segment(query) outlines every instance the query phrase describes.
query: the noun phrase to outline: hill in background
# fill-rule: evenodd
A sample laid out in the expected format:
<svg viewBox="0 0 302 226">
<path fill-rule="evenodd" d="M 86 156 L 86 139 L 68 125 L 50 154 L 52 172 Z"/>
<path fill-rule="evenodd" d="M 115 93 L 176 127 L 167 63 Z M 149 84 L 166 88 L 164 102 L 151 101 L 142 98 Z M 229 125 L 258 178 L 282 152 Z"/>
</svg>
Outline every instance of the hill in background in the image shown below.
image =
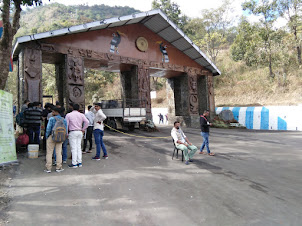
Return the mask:
<svg viewBox="0 0 302 226">
<path fill-rule="evenodd" d="M 276 71 L 276 77 L 272 80 L 268 75 L 268 69 L 262 66 L 255 66 L 251 67 L 242 62 L 236 62 L 231 59 L 230 52 L 230 46 L 226 46 L 217 59 L 216 65 L 223 74 L 220 76 L 216 76 L 214 81 L 215 89 L 215 98 L 216 106 L 234 106 L 257 105 L 290 105 L 302 103 L 302 72 L 301 68 L 289 68 L 287 72 L 283 73 L 281 69 Z M 45 5 L 46 6 L 32 8 L 22 12 L 21 25 L 16 37 L 53 30 L 94 21 L 141 12 L 131 7 L 112 7 L 104 5 L 86 6 L 88 5 L 68 6 L 56 3 Z M 117 84 L 119 80 L 118 75 L 111 75 L 106 74 L 101 84 L 97 85 L 93 79 L 93 86 L 86 87 L 88 95 L 87 100 L 90 100 L 93 94 L 99 91 L 101 86 L 102 92 L 97 95 L 103 97 L 109 97 L 114 98 L 116 93 L 120 94 L 119 90 L 112 90 L 112 84 Z M 152 106 L 157 107 L 161 107 L 166 106 L 165 91 L 165 79 L 161 79 L 157 81 L 157 85 L 153 84 L 151 78 L 151 88 L 158 91 L 158 100 L 152 100 Z M 54 69 L 44 70 L 43 74 L 47 80 L 42 82 L 47 85 L 45 94 L 50 95 L 54 95 L 55 89 L 54 74 L 48 72 Z M 6 90 L 13 93 L 16 98 L 15 79 L 16 71 L 11 73 L 8 82 Z M 99 72 L 92 71 L 91 76 L 98 74 L 99 80 L 103 72 Z M 120 89 L 115 86 L 116 89 Z"/>
</svg>

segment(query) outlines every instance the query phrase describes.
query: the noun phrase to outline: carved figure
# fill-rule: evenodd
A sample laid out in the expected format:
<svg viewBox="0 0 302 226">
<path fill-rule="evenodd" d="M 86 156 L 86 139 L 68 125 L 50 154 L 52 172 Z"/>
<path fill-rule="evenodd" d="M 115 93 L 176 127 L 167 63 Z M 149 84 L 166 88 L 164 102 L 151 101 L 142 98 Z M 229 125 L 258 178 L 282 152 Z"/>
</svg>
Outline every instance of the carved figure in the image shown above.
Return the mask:
<svg viewBox="0 0 302 226">
<path fill-rule="evenodd" d="M 189 76 L 189 84 L 190 92 L 193 93 L 197 93 L 197 83 L 196 79 L 197 80 L 196 76 Z"/>
<path fill-rule="evenodd" d="M 155 42 L 159 44 L 159 48 L 162 54 L 162 62 L 168 63 L 169 61 L 169 59 L 168 54 L 166 48 L 167 50 L 167 45 L 164 45 L 162 41 L 158 41 L 160 42 Z"/>
<path fill-rule="evenodd" d="M 112 34 L 113 38 L 113 40 L 112 38 L 110 45 L 111 43 L 110 51 L 111 53 L 115 53 L 115 51 L 118 55 L 119 54 L 118 49 L 118 45 L 120 44 L 121 40 L 121 35 L 125 35 L 125 34 L 119 31 L 116 31 L 116 32 Z"/>
<path fill-rule="evenodd" d="M 189 100 L 190 106 L 190 113 L 193 114 L 198 114 L 198 98 L 196 94 L 190 94 Z"/>
<path fill-rule="evenodd" d="M 83 76 L 82 69 L 83 71 L 82 64 L 82 59 L 78 58 L 69 58 L 68 61 L 68 78 L 74 80 L 74 82 L 77 82 L 78 80 L 83 81 Z"/>
</svg>

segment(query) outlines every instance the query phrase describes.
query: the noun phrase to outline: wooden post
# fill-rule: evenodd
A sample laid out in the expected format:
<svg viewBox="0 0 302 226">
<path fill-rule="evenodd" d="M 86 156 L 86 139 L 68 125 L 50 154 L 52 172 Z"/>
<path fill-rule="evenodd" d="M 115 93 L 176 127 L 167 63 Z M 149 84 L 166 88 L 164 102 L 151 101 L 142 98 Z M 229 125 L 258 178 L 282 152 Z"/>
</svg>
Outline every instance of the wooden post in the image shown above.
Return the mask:
<svg viewBox="0 0 302 226">
<path fill-rule="evenodd" d="M 141 100 L 141 107 L 146 107 L 147 118 L 150 119 L 152 119 L 151 106 L 150 87 L 150 81 L 149 68 L 144 68 L 144 67 L 139 65 L 138 68 L 138 72 L 137 76 L 138 80 L 138 92 L 139 100 Z"/>
<path fill-rule="evenodd" d="M 215 106 L 214 89 L 214 81 L 213 74 L 211 73 L 209 73 L 207 77 L 208 83 L 208 99 L 210 114 L 210 118 L 213 119 L 215 115 Z"/>
<path fill-rule="evenodd" d="M 189 107 L 189 111 L 190 115 L 198 115 L 199 113 L 198 100 L 197 79 L 197 75 L 188 74 L 189 93 L 189 102 L 190 106 Z"/>
<path fill-rule="evenodd" d="M 65 62 L 66 60 L 66 85 L 65 83 L 66 91 L 66 102 L 67 108 L 69 103 L 74 103 L 79 104 L 81 113 L 85 111 L 85 104 L 84 83 L 84 63 L 83 58 L 66 55 Z"/>
<path fill-rule="evenodd" d="M 30 102 L 42 102 L 42 54 L 41 50 L 25 48 L 24 51 L 22 61 L 22 70 L 21 68 L 22 76 L 20 77 L 24 78 L 24 90 L 23 97 L 21 97 L 22 100 L 29 99 Z"/>
</svg>

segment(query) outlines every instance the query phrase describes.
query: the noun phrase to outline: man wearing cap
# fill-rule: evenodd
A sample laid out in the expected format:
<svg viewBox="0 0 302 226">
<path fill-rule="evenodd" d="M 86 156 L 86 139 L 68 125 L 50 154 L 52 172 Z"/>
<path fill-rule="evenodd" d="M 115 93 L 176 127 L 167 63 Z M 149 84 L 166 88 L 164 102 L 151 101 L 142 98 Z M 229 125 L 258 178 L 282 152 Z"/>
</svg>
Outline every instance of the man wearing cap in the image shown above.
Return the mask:
<svg viewBox="0 0 302 226">
<path fill-rule="evenodd" d="M 73 111 L 67 114 L 65 118 L 67 122 L 68 126 L 68 137 L 72 155 L 72 164 L 68 166 L 70 167 L 68 168 L 73 168 L 82 167 L 82 157 L 81 142 L 83 135 L 89 124 L 89 122 L 85 116 L 85 115 L 79 112 L 79 105 L 74 103 L 73 107 Z"/>
<path fill-rule="evenodd" d="M 90 109 L 95 115 L 94 120 L 94 135 L 96 147 L 96 156 L 91 159 L 94 160 L 100 160 L 100 151 L 101 147 L 103 151 L 103 157 L 104 159 L 108 159 L 108 155 L 104 144 L 103 142 L 104 130 L 104 125 L 103 121 L 107 118 L 106 116 L 101 109 L 102 104 L 100 103 L 95 103 L 93 108 L 92 106 Z"/>
</svg>

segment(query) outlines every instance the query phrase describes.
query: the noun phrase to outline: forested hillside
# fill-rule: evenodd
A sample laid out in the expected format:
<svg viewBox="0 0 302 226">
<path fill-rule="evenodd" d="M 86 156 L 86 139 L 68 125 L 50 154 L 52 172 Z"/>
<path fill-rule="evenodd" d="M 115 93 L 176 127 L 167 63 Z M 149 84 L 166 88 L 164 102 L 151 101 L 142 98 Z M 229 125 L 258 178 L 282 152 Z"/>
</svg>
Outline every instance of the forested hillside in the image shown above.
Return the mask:
<svg viewBox="0 0 302 226">
<path fill-rule="evenodd" d="M 221 71 L 223 75 L 215 77 L 215 97 L 216 105 L 275 105 L 281 104 L 285 105 L 302 103 L 302 67 L 301 56 L 302 34 L 302 0 L 248 1 L 241 6 L 250 15 L 259 16 L 259 21 L 251 23 L 247 17 L 237 18 L 232 17 L 233 8 L 231 0 L 224 0 L 219 8 L 207 10 L 203 10 L 199 18 L 192 19 L 182 13 L 178 5 L 168 0 L 158 0 L 153 2 L 153 8 L 161 8 L 209 57 Z M 111 7 L 103 5 L 89 7 L 88 5 L 70 6 L 55 3 L 46 6 L 33 8 L 22 13 L 21 26 L 16 36 L 41 32 L 103 19 L 135 13 L 140 11 L 127 7 Z M 104 98 L 120 97 L 119 74 L 89 70 L 86 74 L 86 98 L 89 103 L 93 97 Z M 43 65 L 44 87 L 45 94 L 55 93 L 54 70 L 53 66 Z M 165 106 L 165 79 L 151 78 L 151 89 L 159 91 L 159 100 L 154 102 L 155 106 Z M 14 94 L 15 91 L 14 71 L 8 81 L 6 89 Z M 277 25 L 281 19 L 286 20 L 286 25 L 282 27 Z"/>
</svg>

